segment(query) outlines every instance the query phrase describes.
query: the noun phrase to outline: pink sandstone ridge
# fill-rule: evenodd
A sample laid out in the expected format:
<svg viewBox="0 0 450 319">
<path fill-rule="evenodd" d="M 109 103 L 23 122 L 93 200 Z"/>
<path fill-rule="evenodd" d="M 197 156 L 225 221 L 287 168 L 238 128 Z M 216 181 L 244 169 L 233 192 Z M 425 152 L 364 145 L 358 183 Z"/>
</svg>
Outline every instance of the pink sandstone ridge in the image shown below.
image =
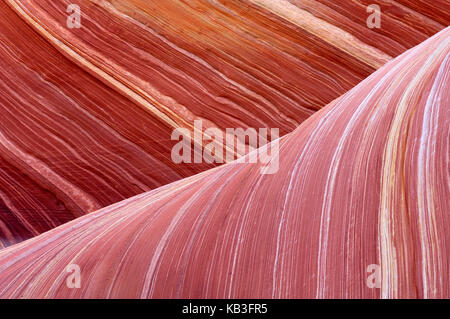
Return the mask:
<svg viewBox="0 0 450 319">
<path fill-rule="evenodd" d="M 0 183 L 0 249 L 35 236 L 83 215 L 136 195 L 202 172 L 220 164 L 175 164 L 170 157 L 172 147 L 171 134 L 174 129 L 182 127 L 193 131 L 194 120 L 202 119 L 207 127 L 228 128 L 279 128 L 281 136 L 290 133 L 315 112 L 356 85 L 391 59 L 443 29 L 449 22 L 448 0 L 433 0 L 436 10 L 426 1 L 379 1 L 383 11 L 382 28 L 368 29 L 366 23 L 368 1 L 282 0 L 274 1 L 252 0 L 189 1 L 105 0 L 5 0 L 0 3 Z M 68 4 L 78 4 L 82 13 L 82 28 L 69 29 L 66 24 Z"/>
<path fill-rule="evenodd" d="M 297 129 L 280 139 L 279 170 L 275 175 L 261 174 L 261 164 L 232 162 L 136 196 L 83 216 L 29 240 L 0 250 L 0 298 L 361 298 L 449 298 L 450 198 L 449 158 L 450 108 L 450 27 L 389 62 L 352 89 L 304 121 Z M 80 265 L 82 283 L 80 289 L 68 289 L 66 267 L 72 264 Z M 372 265 L 380 267 L 380 288 L 369 288 L 367 268 Z"/>
</svg>

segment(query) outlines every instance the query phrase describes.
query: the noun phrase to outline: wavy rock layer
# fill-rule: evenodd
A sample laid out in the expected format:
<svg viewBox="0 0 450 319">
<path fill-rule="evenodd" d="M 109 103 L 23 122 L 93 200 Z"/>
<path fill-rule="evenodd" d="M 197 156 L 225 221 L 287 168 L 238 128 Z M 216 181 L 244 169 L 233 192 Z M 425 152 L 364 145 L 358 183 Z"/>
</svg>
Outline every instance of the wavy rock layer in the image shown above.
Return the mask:
<svg viewBox="0 0 450 319">
<path fill-rule="evenodd" d="M 181 1 L 110 0 L 56 1 L 52 0 L 8 0 L 11 6 L 36 27 L 46 29 L 45 37 L 51 41 L 62 51 L 72 51 L 72 58 L 79 63 L 89 63 L 88 69 L 95 73 L 95 66 L 112 76 L 176 122 L 189 126 L 196 117 L 205 118 L 217 127 L 279 127 L 282 134 L 289 133 L 314 112 L 353 87 L 386 62 L 443 29 L 446 25 L 422 14 L 422 7 L 415 5 L 415 10 L 392 1 L 382 3 L 383 29 L 369 29 L 366 24 L 368 4 L 363 1 L 344 1 L 344 5 L 318 1 L 293 1 L 293 5 L 286 0 L 212 1 L 201 0 Z M 83 14 L 82 29 L 68 29 L 64 27 L 67 17 L 66 8 L 71 3 L 79 4 Z M 436 5 L 446 6 L 446 1 L 439 0 Z"/>
<path fill-rule="evenodd" d="M 272 298 L 380 298 L 449 298 L 449 211 L 450 181 L 448 167 L 450 120 L 450 27 L 383 67 L 353 89 L 317 113 L 280 141 L 280 169 L 276 175 L 261 175 L 259 164 L 234 162 L 146 193 L 82 217 L 32 239 L 0 251 L 0 297 L 106 298 L 110 297 L 163 298 Z M 81 269 L 81 289 L 68 289 L 66 266 L 77 263 Z M 381 289 L 367 287 L 368 267 L 373 264 L 381 266 Z"/>
<path fill-rule="evenodd" d="M 368 15 L 365 1 L 346 1 L 338 6 L 328 1 L 163 1 L 125 0 L 104 1 L 7 0 L 0 3 L 0 113 L 0 247 L 7 246 L 41 233 L 74 218 L 129 197 L 202 171 L 215 165 L 175 165 L 170 158 L 172 129 L 179 127 L 191 128 L 194 119 L 203 119 L 208 127 L 277 127 L 282 135 L 290 132 L 315 111 L 351 88 L 390 59 L 443 28 L 446 15 L 430 9 L 427 3 L 382 1 L 382 29 L 367 29 L 365 20 Z M 67 6 L 73 2 L 82 9 L 82 29 L 67 29 Z M 444 8 L 447 2 L 439 0 L 437 4 Z"/>
<path fill-rule="evenodd" d="M 30 28 L 2 2 L 0 6 L 0 28 L 2 35 L 0 46 L 0 165 L 0 247 L 32 237 L 81 215 L 168 183 L 213 167 L 207 164 L 177 165 L 170 159 L 171 147 L 175 144 L 170 139 L 173 128 L 146 109 L 115 91 L 68 60 Z"/>
</svg>

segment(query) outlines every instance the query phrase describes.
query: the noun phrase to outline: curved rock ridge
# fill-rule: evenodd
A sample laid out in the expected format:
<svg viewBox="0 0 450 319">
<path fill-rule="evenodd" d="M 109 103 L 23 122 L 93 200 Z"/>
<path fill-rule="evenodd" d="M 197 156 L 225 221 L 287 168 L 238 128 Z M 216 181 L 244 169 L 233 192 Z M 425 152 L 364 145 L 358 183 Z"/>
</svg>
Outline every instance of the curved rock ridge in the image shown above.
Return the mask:
<svg viewBox="0 0 450 319">
<path fill-rule="evenodd" d="M 357 86 L 316 113 L 293 132 L 280 139 L 279 172 L 271 175 L 261 174 L 260 164 L 233 162 L 145 193 L 79 218 L 34 238 L 0 251 L 0 298 L 352 298 L 449 298 L 450 194 L 449 162 L 450 102 L 450 27 L 383 66 Z M 80 267 L 80 288 L 68 289 L 66 268 L 72 264 Z M 380 269 L 380 276 L 373 287 L 369 269 Z"/>
<path fill-rule="evenodd" d="M 194 120 L 202 119 L 206 127 L 231 128 L 279 128 L 282 135 L 291 131 L 314 112 L 354 86 L 390 59 L 442 29 L 446 20 L 445 10 L 432 11 L 426 2 L 379 1 L 383 13 L 382 28 L 370 30 L 365 24 L 367 3 L 363 1 L 340 1 L 338 6 L 331 1 L 232 1 L 56 0 L 5 0 L 0 3 L 0 113 L 0 248 L 7 246 L 39 234 L 74 218 L 132 196 L 211 168 L 216 164 L 175 165 L 169 156 L 172 147 L 171 132 L 178 127 L 192 128 Z M 66 24 L 68 4 L 78 4 L 82 12 L 81 29 L 69 29 Z M 437 0 L 435 4 L 445 9 L 446 1 Z"/>
</svg>

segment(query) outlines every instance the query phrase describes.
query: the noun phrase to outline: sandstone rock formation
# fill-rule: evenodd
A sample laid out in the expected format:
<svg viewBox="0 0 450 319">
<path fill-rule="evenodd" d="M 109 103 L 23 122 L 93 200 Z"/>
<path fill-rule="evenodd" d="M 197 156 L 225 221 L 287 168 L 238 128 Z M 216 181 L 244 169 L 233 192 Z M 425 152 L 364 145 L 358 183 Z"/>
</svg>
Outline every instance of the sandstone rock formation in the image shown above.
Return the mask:
<svg viewBox="0 0 450 319">
<path fill-rule="evenodd" d="M 259 164 L 233 162 L 181 180 L 115 204 L 79 218 L 29 240 L 0 251 L 0 297 L 5 298 L 118 298 L 441 298 L 449 298 L 450 194 L 448 165 L 450 122 L 450 27 L 388 63 L 355 87 L 307 119 L 296 130 L 280 139 L 280 169 L 275 175 L 261 175 Z M 81 268 L 82 284 L 80 289 L 68 289 L 66 266 L 76 264 Z M 366 271 L 371 264 L 381 268 L 381 288 L 368 288 Z"/>
<path fill-rule="evenodd" d="M 0 3 L 0 193 L 0 248 L 28 239 L 82 215 L 146 191 L 204 171 L 218 164 L 175 165 L 169 156 L 174 142 L 169 138 L 175 128 L 186 127 L 193 131 L 193 121 L 200 118 L 210 127 L 256 127 L 279 128 L 282 135 L 290 132 L 317 110 L 353 87 L 390 59 L 444 28 L 448 19 L 448 1 L 434 1 L 440 9 L 431 10 L 427 1 L 380 1 L 383 11 L 383 28 L 367 29 L 367 1 L 277 1 L 238 1 L 56 0 L 5 0 Z M 74 30 L 67 27 L 67 6 L 72 3 L 78 4 L 82 12 L 82 27 Z"/>
</svg>

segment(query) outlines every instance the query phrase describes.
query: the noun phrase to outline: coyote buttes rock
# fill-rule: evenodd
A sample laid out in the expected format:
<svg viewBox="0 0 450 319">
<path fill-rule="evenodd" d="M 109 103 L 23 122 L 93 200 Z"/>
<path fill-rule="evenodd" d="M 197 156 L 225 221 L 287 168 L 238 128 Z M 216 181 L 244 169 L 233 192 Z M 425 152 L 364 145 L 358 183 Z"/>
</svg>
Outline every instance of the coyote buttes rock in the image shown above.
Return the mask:
<svg viewBox="0 0 450 319">
<path fill-rule="evenodd" d="M 366 25 L 366 1 L 314 1 L 310 0 L 280 1 L 128 0 L 5 0 L 0 2 L 0 192 L 0 248 L 22 241 L 85 214 L 127 198 L 203 171 L 216 165 L 175 165 L 170 157 L 172 130 L 179 127 L 192 128 L 194 120 L 203 119 L 209 125 L 223 129 L 229 127 L 279 128 L 282 135 L 290 132 L 317 110 L 353 87 L 386 62 L 444 28 L 448 10 L 430 10 L 426 2 L 382 1 L 383 29 L 369 29 Z M 70 3 L 78 4 L 82 12 L 82 26 L 79 30 L 66 28 L 67 8 Z M 435 0 L 437 7 L 446 8 L 447 0 Z"/>
<path fill-rule="evenodd" d="M 0 297 L 91 298 L 217 298 L 380 298 L 449 298 L 450 196 L 448 164 L 450 108 L 450 27 L 390 62 L 354 88 L 312 116 L 280 142 L 280 169 L 276 175 L 261 175 L 259 164 L 231 163 L 170 184 L 84 216 L 32 239 L 0 251 Z M 71 264 L 79 265 L 81 270 L 81 288 L 68 289 L 66 267 Z M 381 288 L 369 288 L 367 282 L 369 265 L 379 265 L 381 269 Z"/>
</svg>

